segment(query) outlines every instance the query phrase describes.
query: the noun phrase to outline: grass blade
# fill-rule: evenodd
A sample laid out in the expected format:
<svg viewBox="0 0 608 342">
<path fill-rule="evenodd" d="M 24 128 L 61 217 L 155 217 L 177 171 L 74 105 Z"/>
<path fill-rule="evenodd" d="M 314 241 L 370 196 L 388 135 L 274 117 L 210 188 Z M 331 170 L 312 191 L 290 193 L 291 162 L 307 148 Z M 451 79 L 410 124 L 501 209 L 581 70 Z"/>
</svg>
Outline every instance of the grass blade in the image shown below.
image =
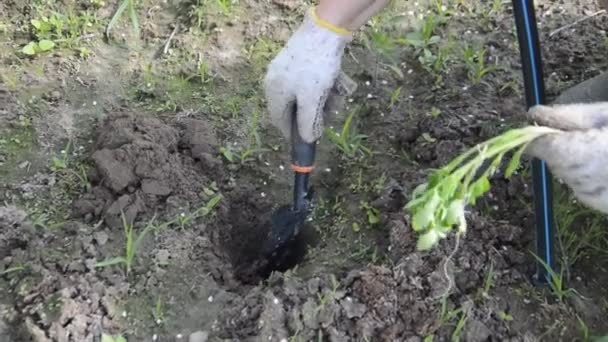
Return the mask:
<svg viewBox="0 0 608 342">
<path fill-rule="evenodd" d="M 107 259 L 101 262 L 96 263 L 96 267 L 105 267 L 114 265 L 122 263 L 125 263 L 126 261 L 124 257 L 117 257 L 113 258 Z"/>
<path fill-rule="evenodd" d="M 130 4 L 132 0 L 123 0 L 123 1 L 112 18 L 108 25 L 106 30 L 106 34 L 109 38 L 110 32 L 112 28 L 116 23 Z"/>
</svg>

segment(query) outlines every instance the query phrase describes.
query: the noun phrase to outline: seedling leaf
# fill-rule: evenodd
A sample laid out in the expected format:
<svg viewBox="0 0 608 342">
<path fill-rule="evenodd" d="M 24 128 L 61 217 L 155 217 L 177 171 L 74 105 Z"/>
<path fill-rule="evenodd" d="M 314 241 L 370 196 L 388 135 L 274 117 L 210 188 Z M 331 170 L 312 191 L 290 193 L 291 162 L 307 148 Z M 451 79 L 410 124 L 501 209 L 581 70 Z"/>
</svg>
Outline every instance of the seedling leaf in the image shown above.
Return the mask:
<svg viewBox="0 0 608 342">
<path fill-rule="evenodd" d="M 41 40 L 38 44 L 38 45 L 42 52 L 43 51 L 48 51 L 52 49 L 55 45 L 56 44 L 52 41 L 48 40 Z"/>
<path fill-rule="evenodd" d="M 96 263 L 96 267 L 105 267 L 114 265 L 127 262 L 125 261 L 127 260 L 123 257 L 116 257 L 108 259 L 107 259 L 104 261 Z"/>
<path fill-rule="evenodd" d="M 29 42 L 22 50 L 22 52 L 28 55 L 35 55 L 36 53 L 36 47 L 37 43 L 35 42 Z"/>
</svg>

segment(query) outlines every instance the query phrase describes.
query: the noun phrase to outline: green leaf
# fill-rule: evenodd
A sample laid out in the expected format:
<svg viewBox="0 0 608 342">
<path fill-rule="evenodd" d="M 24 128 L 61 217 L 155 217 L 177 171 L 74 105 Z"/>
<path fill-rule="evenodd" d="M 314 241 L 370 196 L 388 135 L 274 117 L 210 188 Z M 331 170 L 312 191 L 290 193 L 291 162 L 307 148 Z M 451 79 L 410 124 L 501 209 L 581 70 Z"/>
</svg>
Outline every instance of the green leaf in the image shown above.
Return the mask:
<svg viewBox="0 0 608 342">
<path fill-rule="evenodd" d="M 127 339 L 125 337 L 121 336 L 117 336 L 115 339 L 115 342 L 127 342 Z"/>
<path fill-rule="evenodd" d="M 464 216 L 464 200 L 458 199 L 451 202 L 448 208 L 446 217 L 446 221 L 449 225 L 453 225 L 460 224 Z"/>
<path fill-rule="evenodd" d="M 414 230 L 419 231 L 427 228 L 434 220 L 435 215 L 435 211 L 437 207 L 440 202 L 440 197 L 435 188 L 430 198 L 419 211 L 414 214 L 412 221 L 412 225 Z"/>
<path fill-rule="evenodd" d="M 457 189 L 460 184 L 460 180 L 456 177 L 454 175 L 450 175 L 450 176 L 444 179 L 442 183 L 441 190 L 441 196 L 444 200 L 448 200 L 453 197 Z"/>
<path fill-rule="evenodd" d="M 52 41 L 48 40 L 41 40 L 38 45 L 42 51 L 48 51 L 52 49 L 55 45 L 56 44 Z"/>
<path fill-rule="evenodd" d="M 32 18 L 31 23 L 37 30 L 41 30 L 40 29 L 42 25 L 42 24 L 39 20 L 35 19 L 33 19 Z"/>
<path fill-rule="evenodd" d="M 111 336 L 106 334 L 102 334 L 101 338 L 101 342 L 115 342 L 114 338 Z"/>
<path fill-rule="evenodd" d="M 126 261 L 124 257 L 114 257 L 116 258 L 107 259 L 101 262 L 96 263 L 96 267 L 105 267 L 122 263 L 125 263 Z"/>
<path fill-rule="evenodd" d="M 519 149 L 515 152 L 507 167 L 505 171 L 505 177 L 507 178 L 511 177 L 516 170 L 517 168 L 520 164 L 521 157 L 523 153 L 527 146 L 527 144 L 525 144 Z"/>
<path fill-rule="evenodd" d="M 28 55 L 35 55 L 36 53 L 36 49 L 37 43 L 35 42 L 29 42 L 22 50 L 22 52 Z"/>
<path fill-rule="evenodd" d="M 469 203 L 474 205 L 476 201 L 476 199 L 488 191 L 491 187 L 489 181 L 486 177 L 481 177 L 476 181 L 472 184 L 469 190 Z"/>
<path fill-rule="evenodd" d="M 431 249 L 434 245 L 436 245 L 439 240 L 439 235 L 436 231 L 432 230 L 431 230 L 420 236 L 417 242 L 416 246 L 417 250 L 422 251 Z"/>
</svg>

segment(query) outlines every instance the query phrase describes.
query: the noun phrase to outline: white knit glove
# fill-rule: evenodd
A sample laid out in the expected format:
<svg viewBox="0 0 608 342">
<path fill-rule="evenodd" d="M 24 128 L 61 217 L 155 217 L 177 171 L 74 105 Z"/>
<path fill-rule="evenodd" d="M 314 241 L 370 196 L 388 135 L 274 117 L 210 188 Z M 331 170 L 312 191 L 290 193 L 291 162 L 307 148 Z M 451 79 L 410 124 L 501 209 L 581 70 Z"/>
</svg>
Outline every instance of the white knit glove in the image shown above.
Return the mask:
<svg viewBox="0 0 608 342">
<path fill-rule="evenodd" d="M 608 102 L 599 102 L 601 103 L 560 105 L 550 106 L 536 106 L 530 109 L 528 116 L 539 124 L 559 129 L 567 132 L 546 135 L 534 140 L 527 149 L 526 154 L 544 160 L 553 174 L 571 187 L 576 197 L 583 203 L 608 215 Z"/>
<path fill-rule="evenodd" d="M 300 27 L 296 30 L 280 53 L 269 64 L 264 84 L 270 117 L 273 125 L 279 129 L 288 140 L 291 136 L 291 118 L 295 103 L 297 110 L 297 122 L 300 135 L 305 142 L 312 143 L 322 136 L 324 107 L 328 97 L 340 74 L 342 57 L 346 46 L 352 39 L 352 35 L 347 31 L 325 25 L 317 19 L 313 12 L 309 12 Z"/>
</svg>

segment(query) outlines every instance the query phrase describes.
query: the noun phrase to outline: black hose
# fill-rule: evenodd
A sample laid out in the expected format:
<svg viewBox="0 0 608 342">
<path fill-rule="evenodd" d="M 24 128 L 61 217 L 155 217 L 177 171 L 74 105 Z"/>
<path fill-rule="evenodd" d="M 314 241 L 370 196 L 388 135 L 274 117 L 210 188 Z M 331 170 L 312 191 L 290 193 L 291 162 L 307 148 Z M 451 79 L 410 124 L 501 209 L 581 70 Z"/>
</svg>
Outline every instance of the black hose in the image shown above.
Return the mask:
<svg viewBox="0 0 608 342">
<path fill-rule="evenodd" d="M 540 104 L 545 104 L 545 92 L 539 40 L 535 15 L 533 0 L 513 0 L 513 4 L 522 64 L 527 108 Z M 555 234 L 554 223 L 552 177 L 544 161 L 535 159 L 532 163 L 537 233 L 536 239 L 537 243 L 537 254 L 552 271 L 556 265 L 554 256 Z M 536 280 L 541 283 L 547 283 L 551 281 L 551 273 L 540 262 L 537 266 Z"/>
</svg>

